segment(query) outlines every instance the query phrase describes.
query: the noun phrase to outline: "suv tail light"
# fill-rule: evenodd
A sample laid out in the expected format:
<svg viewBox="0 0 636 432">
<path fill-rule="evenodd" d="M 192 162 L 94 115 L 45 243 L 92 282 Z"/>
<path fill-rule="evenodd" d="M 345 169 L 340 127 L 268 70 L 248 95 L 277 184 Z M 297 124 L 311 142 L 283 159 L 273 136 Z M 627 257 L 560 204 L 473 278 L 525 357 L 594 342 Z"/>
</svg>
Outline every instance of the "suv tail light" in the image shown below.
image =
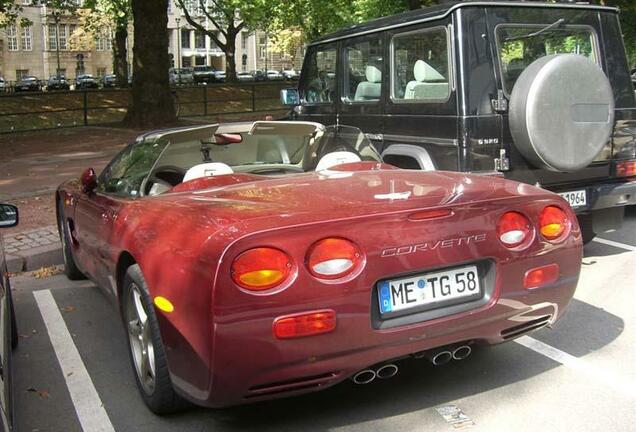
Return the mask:
<svg viewBox="0 0 636 432">
<path fill-rule="evenodd" d="M 500 217 L 497 227 L 497 234 L 500 241 L 508 248 L 514 248 L 521 245 L 528 240 L 532 233 L 532 226 L 527 217 L 520 213 L 516 212 L 508 212 Z"/>
<path fill-rule="evenodd" d="M 350 241 L 342 238 L 326 238 L 315 243 L 309 250 L 307 257 L 307 263 L 310 273 L 318 278 L 327 279 L 339 279 L 353 273 L 360 265 L 362 261 L 362 254 L 358 247 Z"/>
<path fill-rule="evenodd" d="M 278 249 L 266 247 L 261 247 L 245 251 L 235 259 L 231 267 L 232 278 L 236 284 L 246 289 L 253 291 L 264 291 L 275 287 L 279 285 L 289 278 L 293 267 L 291 258 L 285 253 Z"/>
<path fill-rule="evenodd" d="M 616 162 L 615 169 L 615 173 L 617 177 L 627 177 L 636 176 L 636 160 L 628 160 L 626 161 L 622 161 Z"/>
<path fill-rule="evenodd" d="M 551 241 L 559 239 L 566 231 L 569 224 L 569 220 L 567 215 L 561 208 L 554 206 L 547 206 L 541 212 L 539 220 L 539 224 L 541 235 L 546 239 Z"/>
</svg>

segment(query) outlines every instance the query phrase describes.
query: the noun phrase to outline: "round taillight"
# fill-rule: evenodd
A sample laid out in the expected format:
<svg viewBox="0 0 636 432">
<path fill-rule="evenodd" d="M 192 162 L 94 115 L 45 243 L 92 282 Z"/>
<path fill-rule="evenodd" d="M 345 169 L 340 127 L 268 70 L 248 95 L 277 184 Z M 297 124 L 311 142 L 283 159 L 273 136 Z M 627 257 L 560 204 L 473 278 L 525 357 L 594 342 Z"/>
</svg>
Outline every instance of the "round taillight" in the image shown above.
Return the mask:
<svg viewBox="0 0 636 432">
<path fill-rule="evenodd" d="M 327 238 L 317 242 L 310 248 L 307 258 L 307 264 L 312 275 L 324 279 L 340 279 L 354 272 L 359 266 L 362 261 L 362 255 L 359 249 L 355 244 L 348 240 L 340 238 Z"/>
<path fill-rule="evenodd" d="M 548 240 L 557 240 L 562 236 L 567 229 L 569 222 L 568 216 L 561 208 L 554 206 L 547 206 L 541 212 L 539 220 L 540 232 L 543 237 Z"/>
<path fill-rule="evenodd" d="M 285 253 L 278 249 L 266 247 L 261 247 L 248 250 L 239 255 L 234 261 L 231 268 L 231 272 L 232 278 L 236 284 L 246 289 L 253 291 L 264 291 L 275 287 L 279 285 L 289 278 L 293 267 L 291 258 Z"/>
<path fill-rule="evenodd" d="M 532 227 L 529 220 L 522 214 L 517 212 L 508 212 L 502 215 L 497 226 L 497 233 L 500 240 L 506 247 L 514 248 L 524 243 L 532 233 Z"/>
</svg>

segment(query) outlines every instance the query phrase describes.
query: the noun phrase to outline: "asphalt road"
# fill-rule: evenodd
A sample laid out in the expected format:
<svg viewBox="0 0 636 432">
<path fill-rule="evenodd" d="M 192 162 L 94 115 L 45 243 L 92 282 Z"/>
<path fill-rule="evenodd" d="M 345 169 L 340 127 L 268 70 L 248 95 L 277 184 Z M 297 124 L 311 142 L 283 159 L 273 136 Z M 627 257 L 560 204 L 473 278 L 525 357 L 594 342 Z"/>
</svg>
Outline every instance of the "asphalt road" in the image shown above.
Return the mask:
<svg viewBox="0 0 636 432">
<path fill-rule="evenodd" d="M 75 346 L 79 354 L 75 360 L 84 366 L 97 392 L 91 396 L 99 402 L 93 408 L 104 415 L 100 430 L 133 431 L 230 431 L 247 430 L 296 431 L 319 430 L 342 431 L 455 431 L 437 409 L 460 409 L 474 424 L 467 429 L 479 431 L 634 431 L 636 420 L 636 237 L 636 211 L 632 208 L 626 224 L 621 231 L 604 235 L 586 247 L 583 270 L 576 295 L 566 315 L 556 326 L 499 346 L 477 350 L 466 360 L 435 368 L 424 360 L 408 360 L 400 363 L 400 373 L 392 379 L 361 386 L 347 382 L 322 392 L 300 397 L 221 410 L 195 408 L 179 415 L 159 418 L 148 411 L 138 395 L 126 350 L 125 335 L 112 300 L 90 282 L 71 282 L 61 275 L 43 279 L 20 275 L 13 280 L 21 346 L 14 353 L 14 390 L 18 431 L 82 431 L 77 412 L 85 413 L 91 395 L 72 398 L 67 382 L 84 382 L 58 362 L 44 319 L 61 314 L 69 335 L 66 342 L 53 338 L 71 359 Z M 43 300 L 53 299 L 48 310 Z"/>
</svg>

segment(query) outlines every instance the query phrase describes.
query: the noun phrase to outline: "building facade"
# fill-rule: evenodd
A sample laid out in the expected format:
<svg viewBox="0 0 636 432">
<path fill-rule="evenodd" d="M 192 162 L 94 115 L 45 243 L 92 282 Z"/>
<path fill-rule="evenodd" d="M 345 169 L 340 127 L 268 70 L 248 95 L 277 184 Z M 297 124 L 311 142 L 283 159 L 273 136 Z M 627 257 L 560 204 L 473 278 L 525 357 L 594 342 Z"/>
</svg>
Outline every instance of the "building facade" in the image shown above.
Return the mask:
<svg viewBox="0 0 636 432">
<path fill-rule="evenodd" d="M 44 79 L 56 74 L 59 59 L 60 74 L 73 80 L 78 74 L 85 73 L 101 76 L 112 72 L 112 41 L 109 29 L 104 29 L 91 45 L 83 47 L 73 46 L 71 40 L 78 28 L 77 17 L 67 14 L 56 14 L 54 10 L 45 6 L 25 4 L 21 15 L 33 24 L 25 28 L 17 24 L 0 30 L 0 74 L 6 81 L 17 81 L 23 76 L 29 75 Z"/>
</svg>

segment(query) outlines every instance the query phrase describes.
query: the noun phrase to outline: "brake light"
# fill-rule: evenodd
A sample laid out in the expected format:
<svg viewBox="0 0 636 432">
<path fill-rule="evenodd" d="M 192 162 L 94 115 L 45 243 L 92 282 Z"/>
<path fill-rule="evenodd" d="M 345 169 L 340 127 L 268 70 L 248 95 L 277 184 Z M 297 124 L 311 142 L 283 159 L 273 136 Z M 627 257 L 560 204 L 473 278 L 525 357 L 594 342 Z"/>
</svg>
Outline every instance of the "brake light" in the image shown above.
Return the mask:
<svg viewBox="0 0 636 432">
<path fill-rule="evenodd" d="M 237 285 L 252 291 L 261 291 L 270 289 L 279 285 L 289 278 L 293 267 L 292 260 L 286 253 L 274 248 L 265 247 L 261 247 L 246 251 L 237 257 L 234 261 L 231 268 L 232 278 Z"/>
<path fill-rule="evenodd" d="M 336 313 L 332 310 L 324 310 L 277 318 L 273 324 L 273 332 L 276 338 L 281 339 L 285 339 L 310 336 L 329 332 L 334 330 L 336 326 Z"/>
<path fill-rule="evenodd" d="M 550 265 L 544 266 L 537 268 L 532 269 L 526 272 L 524 279 L 524 288 L 529 289 L 537 288 L 553 283 L 557 281 L 559 276 L 559 266 L 556 264 L 552 264 Z"/>
<path fill-rule="evenodd" d="M 636 160 L 629 160 L 627 161 L 622 161 L 616 162 L 616 166 L 615 173 L 617 177 L 625 177 L 636 176 Z"/>
<path fill-rule="evenodd" d="M 532 227 L 528 219 L 523 214 L 516 212 L 508 212 L 502 215 L 497 226 L 497 233 L 500 240 L 507 248 L 514 248 L 522 244 L 527 241 L 532 233 Z"/>
<path fill-rule="evenodd" d="M 355 244 L 348 240 L 340 238 L 326 238 L 315 243 L 309 250 L 307 258 L 307 263 L 311 274 L 322 279 L 339 279 L 352 273 L 358 268 L 362 261 L 362 254 L 359 249 Z"/>
<path fill-rule="evenodd" d="M 539 220 L 540 231 L 543 237 L 548 240 L 556 240 L 561 237 L 568 228 L 569 220 L 566 213 L 558 207 L 554 206 L 547 206 L 541 212 Z"/>
</svg>

